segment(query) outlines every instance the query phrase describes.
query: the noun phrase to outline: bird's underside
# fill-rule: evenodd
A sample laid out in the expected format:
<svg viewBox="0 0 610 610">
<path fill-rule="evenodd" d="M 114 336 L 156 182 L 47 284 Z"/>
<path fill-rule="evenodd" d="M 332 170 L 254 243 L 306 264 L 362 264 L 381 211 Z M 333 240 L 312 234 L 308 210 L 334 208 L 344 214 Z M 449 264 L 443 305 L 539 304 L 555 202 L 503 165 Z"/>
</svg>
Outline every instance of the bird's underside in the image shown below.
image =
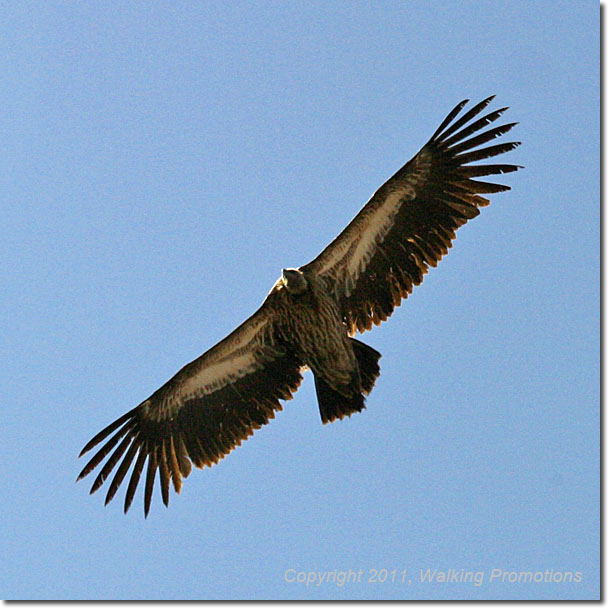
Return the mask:
<svg viewBox="0 0 610 610">
<path fill-rule="evenodd" d="M 484 129 L 499 118 L 506 108 L 481 115 L 492 98 L 488 98 L 460 115 L 467 101 L 461 102 L 451 112 L 418 154 L 377 190 L 360 212 L 317 258 L 299 269 L 285 269 L 259 309 L 230 335 L 181 370 L 149 398 L 98 433 L 82 450 L 81 455 L 102 443 L 77 478 L 81 479 L 103 463 L 92 485 L 91 494 L 113 473 L 105 501 L 110 501 L 129 473 L 124 509 L 128 510 L 145 468 L 144 507 L 148 515 L 155 478 L 159 475 L 162 500 L 168 505 L 170 482 L 178 493 L 193 464 L 198 467 L 212 466 L 282 409 L 280 400 L 290 400 L 301 382 L 303 367 L 312 369 L 323 424 L 364 409 L 364 395 L 370 393 L 379 374 L 379 353 L 352 336 L 384 321 L 450 248 L 457 229 L 479 213 L 479 208 L 489 204 L 488 194 L 509 190 L 507 186 L 480 181 L 478 177 L 513 172 L 521 166 L 506 164 L 472 164 L 513 150 L 519 142 L 485 145 L 510 130 L 515 122 Z"/>
</svg>

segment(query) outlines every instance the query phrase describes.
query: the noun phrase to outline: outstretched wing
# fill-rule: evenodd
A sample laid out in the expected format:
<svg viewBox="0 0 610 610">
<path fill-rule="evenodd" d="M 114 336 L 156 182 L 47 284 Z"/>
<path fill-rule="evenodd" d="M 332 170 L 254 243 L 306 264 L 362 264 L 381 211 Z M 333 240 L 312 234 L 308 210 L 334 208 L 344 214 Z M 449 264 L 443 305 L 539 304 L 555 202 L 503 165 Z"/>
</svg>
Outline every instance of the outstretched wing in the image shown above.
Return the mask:
<svg viewBox="0 0 610 610">
<path fill-rule="evenodd" d="M 191 463 L 200 468 L 216 463 L 260 427 L 274 417 L 274 411 L 282 409 L 278 399 L 290 399 L 301 382 L 300 363 L 282 348 L 275 338 L 272 307 L 266 301 L 257 312 L 227 337 L 200 357 L 183 368 L 148 399 L 97 434 L 82 450 L 82 455 L 103 441 L 103 445 L 82 470 L 79 479 L 90 473 L 110 454 L 93 483 L 91 493 L 97 490 L 118 464 L 106 496 L 106 504 L 112 499 L 135 459 L 125 498 L 124 511 L 128 511 L 146 462 L 147 466 L 144 500 L 145 514 L 149 511 L 155 476 L 159 471 L 162 499 L 168 505 L 170 479 L 176 492 L 180 492 L 182 477 L 187 477 L 191 470 Z"/>
<path fill-rule="evenodd" d="M 475 177 L 512 172 L 521 166 L 502 164 L 468 165 L 473 162 L 489 158 L 514 149 L 520 142 L 509 142 L 483 148 L 478 147 L 509 131 L 516 123 L 501 125 L 474 135 L 487 125 L 498 119 L 506 108 L 492 112 L 466 125 L 490 103 L 493 95 L 456 119 L 468 100 L 463 101 L 454 108 L 420 152 L 374 193 L 371 199 L 338 237 L 314 260 L 302 268 L 325 277 L 334 291 L 350 333 L 362 332 L 385 320 L 415 286 L 420 284 L 430 265 L 434 267 L 451 246 L 457 229 L 479 213 L 478 208 L 489 204 L 489 200 L 479 195 L 509 190 L 508 186 L 474 180 Z"/>
</svg>

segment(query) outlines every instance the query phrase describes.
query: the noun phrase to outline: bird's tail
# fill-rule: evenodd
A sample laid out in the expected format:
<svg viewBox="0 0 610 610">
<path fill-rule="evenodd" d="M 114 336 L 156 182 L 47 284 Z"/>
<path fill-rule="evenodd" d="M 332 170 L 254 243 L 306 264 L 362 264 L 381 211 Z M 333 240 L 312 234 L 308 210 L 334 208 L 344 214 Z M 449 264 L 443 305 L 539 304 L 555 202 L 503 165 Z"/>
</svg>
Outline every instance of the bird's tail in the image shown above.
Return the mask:
<svg viewBox="0 0 610 610">
<path fill-rule="evenodd" d="M 322 376 L 314 372 L 314 376 L 316 391 L 320 413 L 323 424 L 331 422 L 338 418 L 340 419 L 355 412 L 359 412 L 365 408 L 364 397 L 355 384 L 348 386 L 342 387 L 340 391 L 332 388 Z"/>
<path fill-rule="evenodd" d="M 322 422 L 325 424 L 363 410 L 365 407 L 363 394 L 369 394 L 380 372 L 378 361 L 381 357 L 380 353 L 367 345 L 355 339 L 351 339 L 352 345 L 359 367 L 359 376 L 355 374 L 354 383 L 339 389 L 332 388 L 321 375 L 314 373 L 316 391 Z"/>
</svg>

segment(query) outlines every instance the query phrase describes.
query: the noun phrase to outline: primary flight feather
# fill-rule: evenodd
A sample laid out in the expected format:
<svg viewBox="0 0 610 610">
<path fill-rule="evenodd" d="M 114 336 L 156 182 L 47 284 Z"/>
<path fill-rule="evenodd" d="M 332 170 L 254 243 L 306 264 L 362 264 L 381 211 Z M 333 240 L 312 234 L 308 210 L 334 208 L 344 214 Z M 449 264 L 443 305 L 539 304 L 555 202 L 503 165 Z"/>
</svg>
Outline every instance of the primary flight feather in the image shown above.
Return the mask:
<svg viewBox="0 0 610 610">
<path fill-rule="evenodd" d="M 482 146 L 509 131 L 516 122 L 481 130 L 498 119 L 506 107 L 477 118 L 494 97 L 489 97 L 459 116 L 468 100 L 456 105 L 419 153 L 376 191 L 370 200 L 331 244 L 314 260 L 298 269 L 285 269 L 258 310 L 227 337 L 185 367 L 146 400 L 102 430 L 82 449 L 82 455 L 103 442 L 77 478 L 81 479 L 103 463 L 90 489 L 93 494 L 114 471 L 106 496 L 106 504 L 112 499 L 130 470 L 123 510 L 128 511 L 145 467 L 144 510 L 149 512 L 155 478 L 158 473 L 163 503 L 169 503 L 170 482 L 178 493 L 193 464 L 200 468 L 216 463 L 281 410 L 280 400 L 290 399 L 302 380 L 301 372 L 307 367 L 313 372 L 319 408 L 323 424 L 364 409 L 364 396 L 371 391 L 379 374 L 379 352 L 352 337 L 384 321 L 450 248 L 458 228 L 479 214 L 479 208 L 490 204 L 485 195 L 510 189 L 506 186 L 474 179 L 479 177 L 516 171 L 520 166 L 509 164 L 471 164 L 513 150 L 520 142 Z"/>
</svg>

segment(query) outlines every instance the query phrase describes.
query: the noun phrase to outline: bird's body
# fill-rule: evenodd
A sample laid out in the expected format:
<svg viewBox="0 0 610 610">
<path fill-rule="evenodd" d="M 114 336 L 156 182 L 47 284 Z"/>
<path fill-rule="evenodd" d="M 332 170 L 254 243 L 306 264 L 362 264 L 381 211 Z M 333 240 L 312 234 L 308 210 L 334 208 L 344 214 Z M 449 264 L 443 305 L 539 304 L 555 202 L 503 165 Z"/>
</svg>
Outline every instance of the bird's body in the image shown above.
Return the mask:
<svg viewBox="0 0 610 610">
<path fill-rule="evenodd" d="M 379 374 L 379 353 L 353 337 L 386 319 L 451 247 L 456 231 L 490 202 L 479 194 L 502 192 L 510 187 L 472 179 L 481 176 L 515 171 L 520 166 L 503 164 L 474 165 L 470 163 L 513 150 L 519 143 L 511 142 L 483 148 L 476 148 L 512 129 L 514 123 L 479 132 L 507 109 L 499 109 L 469 123 L 493 98 L 488 98 L 459 117 L 464 101 L 451 112 L 420 152 L 391 178 L 377 192 L 335 240 L 316 259 L 297 269 L 285 269 L 258 310 L 230 335 L 181 370 L 149 398 L 105 428 L 86 445 L 81 454 L 104 442 L 80 473 L 79 479 L 93 471 L 107 457 L 90 490 L 94 493 L 115 470 L 105 501 L 111 501 L 133 464 L 125 498 L 125 511 L 129 508 L 145 465 L 146 469 L 144 498 L 145 514 L 149 510 L 155 476 L 159 474 L 163 502 L 168 504 L 170 481 L 178 492 L 193 463 L 200 468 L 217 462 L 282 409 L 279 399 L 289 400 L 300 384 L 305 367 L 312 370 L 323 424 L 364 409 L 364 395 L 370 393 Z"/>
<path fill-rule="evenodd" d="M 352 385 L 359 389 L 354 379 L 359 378 L 356 358 L 337 304 L 330 292 L 325 281 L 314 274 L 297 271 L 303 275 L 308 287 L 302 293 L 292 293 L 282 283 L 282 277 L 267 299 L 274 301 L 272 306 L 278 313 L 278 332 L 287 346 L 307 366 L 317 375 L 322 377 L 336 390 Z"/>
<path fill-rule="evenodd" d="M 364 408 L 363 393 L 369 393 L 379 372 L 377 362 L 382 355 L 350 337 L 335 298 L 329 289 L 329 283 L 314 273 L 300 270 L 284 270 L 282 277 L 277 282 L 265 302 L 276 312 L 277 335 L 287 351 L 295 356 L 305 366 L 311 369 L 314 376 L 321 416 L 324 424 Z M 367 367 L 371 369 L 368 374 L 372 377 L 367 384 L 362 378 Z M 290 290 L 290 278 L 299 285 L 299 290 Z"/>
</svg>

